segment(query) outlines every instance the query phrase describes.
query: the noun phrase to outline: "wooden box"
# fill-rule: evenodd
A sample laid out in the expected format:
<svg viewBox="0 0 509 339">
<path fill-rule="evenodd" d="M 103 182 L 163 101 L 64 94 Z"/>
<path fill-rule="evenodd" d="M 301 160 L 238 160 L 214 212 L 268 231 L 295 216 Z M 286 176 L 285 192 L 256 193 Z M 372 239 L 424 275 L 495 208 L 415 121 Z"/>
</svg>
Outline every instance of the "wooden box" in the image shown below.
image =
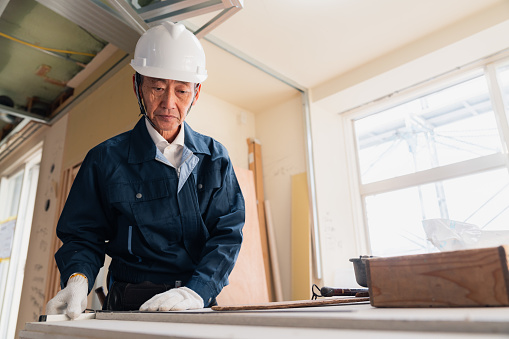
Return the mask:
<svg viewBox="0 0 509 339">
<path fill-rule="evenodd" d="M 509 306 L 509 293 L 508 254 L 509 246 L 466 250 L 416 255 L 370 259 L 366 261 L 367 278 L 371 305 L 377 307 L 464 307 L 487 306 Z"/>
</svg>

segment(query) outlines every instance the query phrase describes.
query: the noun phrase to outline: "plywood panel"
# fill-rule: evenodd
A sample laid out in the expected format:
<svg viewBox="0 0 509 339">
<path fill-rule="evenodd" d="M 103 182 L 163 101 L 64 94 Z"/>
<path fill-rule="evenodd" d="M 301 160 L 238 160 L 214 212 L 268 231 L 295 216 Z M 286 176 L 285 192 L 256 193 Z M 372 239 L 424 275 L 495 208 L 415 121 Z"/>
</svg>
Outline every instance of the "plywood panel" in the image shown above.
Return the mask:
<svg viewBox="0 0 509 339">
<path fill-rule="evenodd" d="M 250 138 L 247 139 L 248 149 L 249 169 L 253 171 L 258 217 L 260 227 L 259 228 L 264 263 L 266 276 L 268 277 L 267 281 L 270 300 L 274 300 L 273 293 L 270 258 L 269 249 L 264 200 L 264 190 L 263 173 L 261 149 L 261 144 L 257 140 Z"/>
<path fill-rule="evenodd" d="M 307 175 L 305 172 L 292 176 L 292 196 L 291 247 L 292 289 L 292 300 L 310 299 L 311 295 L 312 278 L 311 275 L 311 244 L 310 221 Z"/>
<path fill-rule="evenodd" d="M 232 305 L 270 302 L 267 284 L 266 268 L 264 262 L 260 233 L 253 172 L 249 170 L 240 168 L 235 168 L 235 172 L 245 200 L 246 216 L 246 222 L 243 230 L 244 240 L 235 266 L 229 278 L 230 285 L 226 286 L 217 298 L 218 304 L 223 305 Z"/>
<path fill-rule="evenodd" d="M 53 254 L 50 258 L 48 266 L 48 277 L 46 285 L 45 304 L 57 294 L 60 289 L 60 274 L 55 260 L 54 255 L 62 245 L 62 243 L 56 234 L 56 224 L 64 206 L 72 185 L 81 165 L 81 161 L 80 163 L 63 171 L 62 177 L 60 183 L 59 189 L 57 192 L 58 205 L 55 226 L 53 232 L 51 248 Z"/>
<path fill-rule="evenodd" d="M 241 305 L 229 306 L 213 306 L 211 310 L 218 311 L 229 311 L 252 310 L 282 309 L 292 308 L 311 307 L 316 307 L 330 305 L 348 304 L 352 303 L 361 302 L 365 302 L 369 301 L 369 297 L 335 297 L 333 298 L 328 298 L 313 300 L 306 300 L 286 301 L 265 303 L 255 304 Z"/>
<path fill-rule="evenodd" d="M 264 207 L 265 205 L 265 211 L 267 231 L 269 245 L 269 249 L 271 266 L 272 278 L 274 293 L 274 299 L 278 302 L 283 301 L 283 294 L 280 274 L 278 253 L 277 252 L 276 238 L 274 228 L 270 204 L 269 200 L 265 200 Z"/>
</svg>

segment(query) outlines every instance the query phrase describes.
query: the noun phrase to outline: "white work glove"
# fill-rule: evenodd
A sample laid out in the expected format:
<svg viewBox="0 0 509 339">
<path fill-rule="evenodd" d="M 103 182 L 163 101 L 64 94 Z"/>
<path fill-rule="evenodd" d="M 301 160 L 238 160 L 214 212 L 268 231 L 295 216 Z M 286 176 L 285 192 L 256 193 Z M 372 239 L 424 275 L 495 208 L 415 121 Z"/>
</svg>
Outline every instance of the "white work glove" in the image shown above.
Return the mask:
<svg viewBox="0 0 509 339">
<path fill-rule="evenodd" d="M 180 287 L 178 288 L 174 288 L 162 293 L 156 295 L 147 301 L 140 307 L 140 311 L 177 311 L 193 309 L 200 309 L 204 307 L 203 299 L 194 291 L 186 287 Z"/>
<path fill-rule="evenodd" d="M 81 274 L 73 274 L 69 279 L 65 288 L 58 292 L 56 296 L 47 303 L 46 310 L 46 314 L 50 315 L 53 314 L 67 314 L 71 319 L 75 319 L 85 310 L 87 305 L 88 283 L 87 278 Z"/>
</svg>

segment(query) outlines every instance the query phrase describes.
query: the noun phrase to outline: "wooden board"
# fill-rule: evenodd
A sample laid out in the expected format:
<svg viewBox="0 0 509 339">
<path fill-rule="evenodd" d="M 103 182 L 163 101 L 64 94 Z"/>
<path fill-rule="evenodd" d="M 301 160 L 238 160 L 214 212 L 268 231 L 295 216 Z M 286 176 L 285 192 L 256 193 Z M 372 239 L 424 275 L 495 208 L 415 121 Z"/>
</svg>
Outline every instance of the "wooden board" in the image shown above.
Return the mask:
<svg viewBox="0 0 509 339">
<path fill-rule="evenodd" d="M 271 210 L 270 203 L 267 199 L 264 203 L 265 209 L 266 222 L 269 248 L 272 277 L 274 292 L 274 301 L 283 301 L 283 294 L 280 273 L 277 249 L 275 232 L 273 223 Z"/>
<path fill-rule="evenodd" d="M 268 281 L 262 247 L 262 241 L 260 236 L 254 180 L 252 171 L 241 168 L 234 168 L 235 172 L 245 200 L 246 216 L 246 221 L 243 230 L 244 240 L 237 261 L 233 270 L 229 277 L 229 285 L 224 288 L 217 298 L 218 304 L 227 304 L 231 305 L 238 304 L 269 302 Z"/>
<path fill-rule="evenodd" d="M 309 307 L 332 305 L 345 304 L 370 301 L 368 297 L 360 297 L 351 298 L 337 297 L 335 298 L 326 298 L 314 300 L 302 300 L 290 301 L 274 302 L 255 304 L 236 305 L 220 306 L 213 306 L 212 309 L 214 311 L 227 311 L 250 310 L 278 309 L 292 308 Z"/>
<path fill-rule="evenodd" d="M 312 276 L 311 255 L 311 230 L 307 177 L 305 172 L 291 176 L 292 193 L 291 210 L 291 274 L 292 300 L 311 299 Z"/>
<path fill-rule="evenodd" d="M 367 260 L 366 265 L 368 283 L 372 306 L 379 307 L 439 307 L 478 306 L 509 306 L 508 280 L 508 245 L 499 247 L 477 249 L 385 258 L 378 258 Z"/>
<path fill-rule="evenodd" d="M 257 140 L 251 138 L 247 138 L 248 152 L 248 163 L 249 169 L 254 173 L 254 179 L 256 199 L 256 203 L 258 215 L 260 237 L 265 268 L 265 274 L 267 277 L 267 286 L 269 293 L 269 297 L 272 302 L 274 300 L 272 282 L 269 250 L 265 211 L 264 200 L 265 202 L 264 193 L 263 170 L 262 164 L 261 145 Z"/>
<path fill-rule="evenodd" d="M 57 193 L 58 205 L 56 213 L 55 223 L 52 231 L 53 237 L 52 235 L 51 253 L 54 254 L 50 256 L 48 265 L 47 280 L 45 290 L 45 306 L 60 290 L 60 274 L 55 260 L 54 255 L 62 245 L 62 243 L 56 234 L 56 228 L 58 220 L 63 209 L 70 190 L 80 168 L 81 162 L 64 170 L 60 182 L 60 186 L 54 188 L 55 192 Z M 91 306 L 92 293 L 88 298 L 87 308 Z"/>
</svg>

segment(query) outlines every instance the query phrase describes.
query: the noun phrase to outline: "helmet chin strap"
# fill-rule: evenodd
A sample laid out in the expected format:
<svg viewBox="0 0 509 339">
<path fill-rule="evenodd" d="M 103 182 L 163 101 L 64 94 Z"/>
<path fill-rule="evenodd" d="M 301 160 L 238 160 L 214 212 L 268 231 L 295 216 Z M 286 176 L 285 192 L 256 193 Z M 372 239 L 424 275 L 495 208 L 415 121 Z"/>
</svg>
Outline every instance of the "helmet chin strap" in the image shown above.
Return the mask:
<svg viewBox="0 0 509 339">
<path fill-rule="evenodd" d="M 146 120 L 147 119 L 154 129 L 158 130 L 157 129 L 155 125 L 148 116 L 140 95 L 140 88 L 142 79 L 141 75 L 137 71 L 135 74 L 135 90 L 140 110 L 140 114 L 145 116 Z"/>
<path fill-rule="evenodd" d="M 192 107 L 198 93 L 198 91 L 197 90 L 200 84 L 198 83 L 196 83 L 194 88 L 194 92 L 193 99 L 190 106 L 189 107 L 187 112 L 186 113 L 186 118 L 189 113 Z"/>
<path fill-rule="evenodd" d="M 140 114 L 144 115 L 145 117 L 153 127 L 157 130 L 156 126 L 148 116 L 145 107 L 143 103 L 142 98 L 140 95 L 140 91 L 141 87 L 142 77 L 140 73 L 136 72 L 135 75 L 135 89 L 139 107 L 140 109 Z M 194 88 L 194 92 L 193 99 L 186 113 L 186 117 L 188 115 L 193 105 L 192 104 L 195 100 L 198 93 L 197 89 L 200 83 L 196 83 Z"/>
</svg>

